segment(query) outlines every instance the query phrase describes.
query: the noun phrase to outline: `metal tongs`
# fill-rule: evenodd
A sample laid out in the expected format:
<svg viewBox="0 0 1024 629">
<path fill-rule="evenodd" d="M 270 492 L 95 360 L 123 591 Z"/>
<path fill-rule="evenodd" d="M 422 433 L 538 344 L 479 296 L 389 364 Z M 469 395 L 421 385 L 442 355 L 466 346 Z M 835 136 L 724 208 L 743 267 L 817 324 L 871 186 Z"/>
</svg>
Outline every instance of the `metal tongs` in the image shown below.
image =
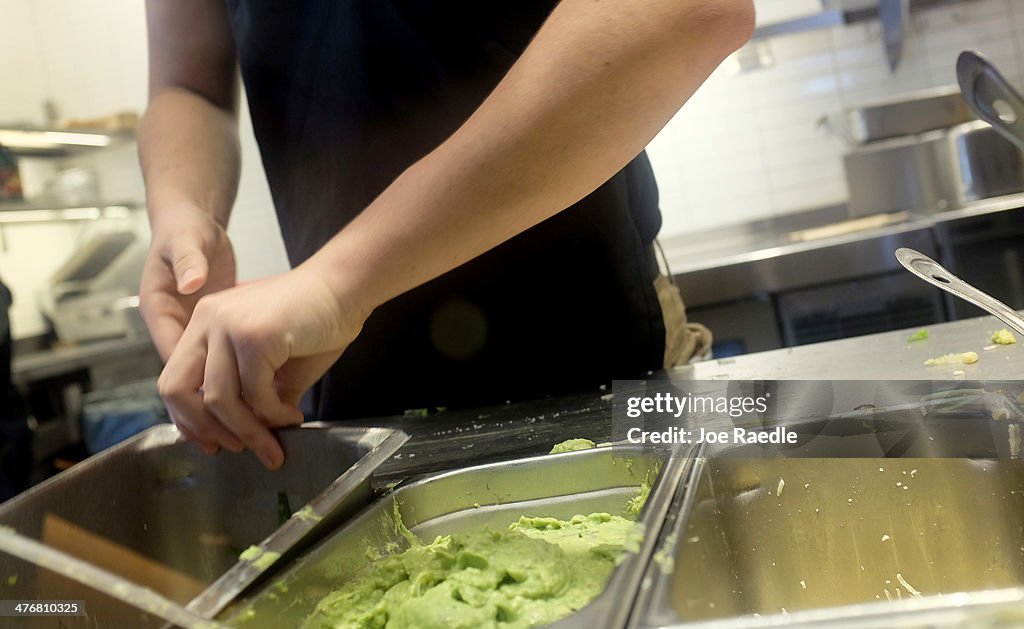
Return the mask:
<svg viewBox="0 0 1024 629">
<path fill-rule="evenodd" d="M 1024 336 L 1024 319 L 1010 307 L 982 291 L 963 281 L 935 261 L 915 250 L 907 248 L 899 248 L 895 253 L 897 260 L 908 270 L 922 279 L 990 313 L 1018 333 Z"/>
</svg>

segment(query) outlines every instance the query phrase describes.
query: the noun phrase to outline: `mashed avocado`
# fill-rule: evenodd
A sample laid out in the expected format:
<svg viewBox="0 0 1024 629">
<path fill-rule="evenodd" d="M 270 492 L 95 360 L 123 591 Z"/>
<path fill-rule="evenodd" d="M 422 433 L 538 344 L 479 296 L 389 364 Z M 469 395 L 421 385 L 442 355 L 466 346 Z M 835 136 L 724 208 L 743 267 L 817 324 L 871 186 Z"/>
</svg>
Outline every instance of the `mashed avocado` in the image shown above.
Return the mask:
<svg viewBox="0 0 1024 629">
<path fill-rule="evenodd" d="M 591 440 L 583 438 L 574 438 L 559 443 L 553 446 L 549 454 L 555 454 L 575 451 L 591 449 L 595 447 L 595 442 Z"/>
<path fill-rule="evenodd" d="M 637 489 L 633 497 L 627 502 L 626 507 L 627 513 L 636 515 L 640 514 L 649 497 L 652 487 L 656 480 L 661 470 L 661 463 L 659 462 L 645 473 L 640 485 Z M 632 470 L 632 468 L 627 460 L 627 465 Z"/>
<path fill-rule="evenodd" d="M 927 329 L 921 329 L 908 336 L 907 341 L 909 343 L 923 340 L 927 340 L 929 337 L 929 333 Z"/>
<path fill-rule="evenodd" d="M 978 362 L 978 355 L 974 352 L 965 352 L 963 353 L 951 353 L 935 358 L 931 358 L 925 361 L 925 365 L 931 366 L 938 365 L 945 365 L 962 363 L 965 364 L 973 364 Z"/>
<path fill-rule="evenodd" d="M 636 524 L 618 516 L 598 513 L 575 516 L 568 521 L 542 517 L 522 517 L 505 531 L 486 530 L 439 537 L 429 544 L 416 543 L 403 552 L 383 559 L 368 571 L 323 598 L 301 627 L 305 629 L 342 628 L 439 628 L 454 629 L 476 627 L 526 628 L 549 623 L 580 609 L 601 593 L 626 545 L 630 544 Z"/>
<path fill-rule="evenodd" d="M 994 343 L 1003 345 L 1016 344 L 1016 339 L 1012 332 L 1005 328 L 999 330 L 992 335 L 991 340 Z"/>
<path fill-rule="evenodd" d="M 252 565 L 261 570 L 265 570 L 275 563 L 281 557 L 280 553 L 270 551 L 266 551 L 262 548 L 258 546 L 250 546 L 238 556 L 240 560 L 249 561 Z"/>
</svg>

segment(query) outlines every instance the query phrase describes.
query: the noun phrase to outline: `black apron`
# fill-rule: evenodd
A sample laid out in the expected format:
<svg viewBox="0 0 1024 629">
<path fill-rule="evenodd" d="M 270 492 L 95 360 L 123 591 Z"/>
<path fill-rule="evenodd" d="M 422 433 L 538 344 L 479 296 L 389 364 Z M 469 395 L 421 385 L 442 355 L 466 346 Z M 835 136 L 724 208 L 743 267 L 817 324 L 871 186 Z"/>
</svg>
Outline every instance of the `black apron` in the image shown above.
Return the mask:
<svg viewBox="0 0 1024 629">
<path fill-rule="evenodd" d="M 656 270 L 651 244 L 661 224 L 655 181 L 644 154 L 578 204 L 461 267 L 376 309 L 361 333 L 313 392 L 316 417 L 325 420 L 399 413 L 406 409 L 476 406 L 585 390 L 617 378 L 630 378 L 661 367 L 666 334 L 653 282 Z M 516 60 L 556 3 L 552 0 L 428 0 L 227 0 L 253 123 L 291 264 L 296 265 L 310 257 L 413 163 L 444 141 L 481 103 Z"/>
</svg>

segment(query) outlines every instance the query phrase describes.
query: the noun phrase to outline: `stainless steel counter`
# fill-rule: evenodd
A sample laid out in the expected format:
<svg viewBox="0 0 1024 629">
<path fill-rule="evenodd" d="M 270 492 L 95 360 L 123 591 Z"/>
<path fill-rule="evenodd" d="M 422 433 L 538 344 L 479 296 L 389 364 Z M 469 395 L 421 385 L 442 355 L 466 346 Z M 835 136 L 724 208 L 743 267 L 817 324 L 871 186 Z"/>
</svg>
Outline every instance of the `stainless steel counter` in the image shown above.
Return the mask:
<svg viewBox="0 0 1024 629">
<path fill-rule="evenodd" d="M 910 329 L 704 362 L 672 370 L 672 379 L 697 380 L 896 380 L 949 381 L 959 379 L 953 372 L 963 370 L 963 379 L 995 381 L 1020 380 L 1024 391 L 1024 337 L 1016 344 L 987 350 L 992 332 L 1005 326 L 993 318 L 985 317 L 929 326 L 930 339 L 907 344 Z M 395 481 L 419 474 L 476 464 L 545 453 L 555 443 L 571 437 L 583 436 L 603 442 L 612 438 L 612 399 L 610 387 L 586 393 L 480 409 L 449 411 L 420 418 L 380 418 L 367 421 L 366 425 L 403 428 L 413 439 L 378 470 L 377 482 Z M 980 360 L 972 365 L 925 366 L 923 361 L 946 353 L 976 351 Z M 616 374 L 623 379 L 641 374 Z"/>
<path fill-rule="evenodd" d="M 697 380 L 733 379 L 810 380 L 949 380 L 956 379 L 954 372 L 962 370 L 966 380 L 1024 380 L 1024 339 L 1019 339 L 1017 344 L 985 349 L 992 346 L 991 333 L 1006 326 L 992 317 L 981 317 L 929 326 L 929 339 L 909 343 L 905 342 L 911 330 L 890 332 L 703 362 L 679 368 L 677 372 L 680 376 Z M 930 358 L 969 351 L 977 352 L 979 361 L 970 365 L 925 366 L 924 362 Z"/>
<path fill-rule="evenodd" d="M 137 336 L 114 339 L 85 344 L 74 347 L 37 352 L 15 357 L 12 362 L 12 376 L 15 384 L 23 386 L 29 383 L 63 374 L 104 364 L 114 359 L 137 356 L 141 353 L 150 353 L 154 351 L 151 340 L 146 336 Z"/>
<path fill-rule="evenodd" d="M 681 282 L 687 304 L 693 306 L 716 303 L 760 293 L 785 291 L 805 286 L 878 274 L 900 268 L 891 254 L 898 246 L 911 247 L 933 257 L 938 255 L 939 243 L 936 228 L 968 218 L 1024 207 L 1024 194 L 1016 194 L 977 202 L 958 210 L 932 214 L 912 214 L 901 222 L 818 238 L 798 240 L 793 237 L 803 230 L 837 224 L 845 218 L 842 208 L 828 208 L 814 212 L 668 238 L 661 240 L 669 267 Z"/>
<path fill-rule="evenodd" d="M 89 343 L 72 347 L 34 352 L 13 357 L 12 366 L 12 379 L 14 384 L 31 398 L 32 413 L 38 420 L 33 447 L 35 459 L 41 462 L 82 438 L 82 425 L 80 419 L 83 409 L 84 394 L 88 391 L 112 387 L 159 374 L 161 363 L 149 336 L 134 336 Z"/>
</svg>

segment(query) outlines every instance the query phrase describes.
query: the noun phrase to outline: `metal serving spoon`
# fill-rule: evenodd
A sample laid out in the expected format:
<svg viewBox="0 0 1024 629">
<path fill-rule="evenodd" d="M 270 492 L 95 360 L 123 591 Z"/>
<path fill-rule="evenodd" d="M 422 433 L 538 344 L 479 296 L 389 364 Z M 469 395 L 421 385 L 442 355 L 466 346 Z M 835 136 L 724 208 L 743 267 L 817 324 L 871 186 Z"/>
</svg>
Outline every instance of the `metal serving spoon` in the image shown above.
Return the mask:
<svg viewBox="0 0 1024 629">
<path fill-rule="evenodd" d="M 1002 321 L 1019 334 L 1024 335 L 1024 319 L 1013 309 L 984 292 L 963 281 L 930 258 L 913 249 L 899 248 L 895 253 L 897 260 L 909 271 L 924 280 L 988 312 Z"/>
<path fill-rule="evenodd" d="M 1024 150 L 1024 98 L 988 60 L 975 51 L 965 51 L 960 54 L 957 64 L 957 75 L 960 88 L 966 103 L 981 119 L 990 124 L 1002 135 Z"/>
</svg>

